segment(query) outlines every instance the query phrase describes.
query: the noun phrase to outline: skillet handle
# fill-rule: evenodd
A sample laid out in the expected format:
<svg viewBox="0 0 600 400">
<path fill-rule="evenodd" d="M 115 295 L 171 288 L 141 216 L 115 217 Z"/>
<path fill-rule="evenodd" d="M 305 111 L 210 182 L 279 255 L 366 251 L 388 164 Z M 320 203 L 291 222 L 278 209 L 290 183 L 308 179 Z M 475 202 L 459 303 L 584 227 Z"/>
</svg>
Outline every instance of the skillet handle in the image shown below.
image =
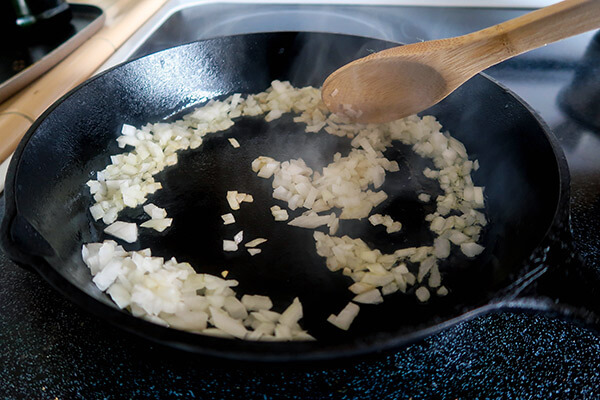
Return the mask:
<svg viewBox="0 0 600 400">
<path fill-rule="evenodd" d="M 32 266 L 41 265 L 40 258 L 51 256 L 55 254 L 51 246 L 33 226 L 22 216 L 17 213 L 15 205 L 8 196 L 4 195 L 5 212 L 0 227 L 0 245 L 8 257 L 20 266 L 29 270 L 33 270 Z"/>
<path fill-rule="evenodd" d="M 510 308 L 519 310 L 541 312 L 564 319 L 600 333 L 600 271 L 584 259 L 575 249 L 574 242 L 570 229 L 565 229 L 550 238 L 531 259 L 542 261 L 525 276 L 519 280 L 519 285 L 513 285 L 511 293 L 506 296 Z"/>
<path fill-rule="evenodd" d="M 24 216 L 20 214 L 16 204 L 16 197 L 15 178 L 19 160 L 24 147 L 23 141 L 11 158 L 10 163 L 5 178 L 4 192 L 0 195 L 2 198 L 3 210 L 0 210 L 0 215 L 2 215 L 2 220 L 0 224 L 0 245 L 8 257 L 22 267 L 32 271 L 34 266 L 45 265 L 42 259 L 43 257 L 55 255 L 53 248 Z"/>
</svg>

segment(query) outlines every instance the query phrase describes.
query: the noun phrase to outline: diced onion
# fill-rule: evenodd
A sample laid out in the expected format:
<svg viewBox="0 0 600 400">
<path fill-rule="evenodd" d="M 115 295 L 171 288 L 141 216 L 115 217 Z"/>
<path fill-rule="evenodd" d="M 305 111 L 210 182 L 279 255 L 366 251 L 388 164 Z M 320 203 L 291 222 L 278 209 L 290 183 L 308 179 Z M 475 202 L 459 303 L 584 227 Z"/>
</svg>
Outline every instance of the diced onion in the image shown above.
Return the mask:
<svg viewBox="0 0 600 400">
<path fill-rule="evenodd" d="M 378 304 L 384 301 L 379 290 L 377 289 L 372 289 L 372 290 L 362 293 L 354 297 L 353 300 L 354 302 L 368 304 Z"/>
<path fill-rule="evenodd" d="M 155 205 L 151 203 L 147 203 L 149 204 L 144 205 L 143 210 L 144 208 L 145 213 L 154 219 L 162 219 L 166 218 L 167 214 L 166 210 Z"/>
<path fill-rule="evenodd" d="M 468 257 L 474 257 L 478 255 L 483 252 L 484 248 L 484 247 L 476 243 L 472 242 L 463 242 L 465 243 L 461 243 L 460 247 L 462 252 Z"/>
<path fill-rule="evenodd" d="M 237 198 L 238 191 L 228 191 L 226 197 L 227 201 L 229 205 L 232 210 L 239 210 L 240 207 Z"/>
<path fill-rule="evenodd" d="M 238 245 L 235 241 L 231 240 L 223 240 L 223 250 L 229 252 L 237 251 L 238 249 Z"/>
<path fill-rule="evenodd" d="M 419 301 L 424 302 L 425 302 L 430 299 L 430 294 L 429 290 L 425 287 L 421 286 L 415 291 L 415 293 Z"/>
<path fill-rule="evenodd" d="M 287 82 L 273 81 L 267 92 L 243 98 L 237 93 L 222 101 L 212 101 L 172 124 L 158 123 L 138 128 L 124 124 L 117 142 L 120 148 L 131 147 L 131 152 L 111 155 L 111 164 L 86 184 L 95 202 L 90 208 L 91 217 L 108 225 L 106 232 L 127 241 L 137 241 L 137 227 L 116 220 L 121 209 L 143 205 L 150 195 L 163 187 L 153 179 L 157 173 L 178 162 L 177 151 L 202 146 L 204 135 L 229 129 L 237 117 L 259 115 L 270 121 L 292 111 L 299 113 L 293 121 L 306 124 L 306 132 L 324 131 L 333 135 L 350 138 L 352 148 L 346 156 L 336 152 L 331 163 L 321 170 L 315 171 L 300 158 L 282 162 L 261 155 L 252 162 L 252 170 L 261 178 L 272 179 L 273 197 L 285 203 L 290 210 L 300 209 L 302 213 L 288 224 L 313 230 L 326 225 L 330 233 L 315 232 L 316 252 L 326 259 L 327 269 L 341 272 L 356 282 L 350 286 L 357 302 L 376 303 L 383 301 L 383 297 L 423 281 L 440 296 L 448 294 L 442 283 L 437 261 L 449 257 L 452 245 L 459 246 L 466 257 L 475 257 L 485 249 L 478 242 L 487 221 L 484 214 L 475 210 L 484 207 L 484 187 L 475 185 L 470 174 L 479 168 L 478 160 L 470 161 L 464 145 L 441 130 L 441 125 L 431 116 L 412 116 L 377 127 L 349 123 L 347 117 L 327 113 L 322 106 L 319 89 L 310 88 L 295 89 Z M 85 248 L 85 257 L 97 285 L 107 291 L 119 306 L 156 323 L 209 334 L 257 340 L 313 339 L 297 325 L 298 307 L 296 299 L 282 315 L 260 308 L 248 314 L 247 304 L 232 297 L 230 287 L 206 275 L 185 279 L 181 287 L 162 288 L 171 279 L 166 276 L 147 277 L 146 273 L 171 274 L 174 261 L 161 262 L 139 252 L 131 256 L 131 261 L 145 277 L 143 285 L 135 286 L 125 278 L 130 262 L 105 262 L 112 257 L 125 257 L 125 251 L 109 244 Z M 398 163 L 387 159 L 384 154 L 394 140 L 410 146 L 418 155 L 431 159 L 433 166 L 422 171 L 425 176 L 438 181 L 442 193 L 435 198 L 435 209 L 425 217 L 434 235 L 433 245 L 399 249 L 388 255 L 370 248 L 360 239 L 333 236 L 338 231 L 341 219 L 368 219 L 374 225 L 383 225 L 390 234 L 401 230 L 402 224 L 388 215 L 371 214 L 374 208 L 381 207 L 389 196 L 382 189 L 386 174 L 400 170 Z M 152 218 L 140 225 L 162 231 L 173 221 L 166 217 L 166 211 L 150 203 L 143 210 Z M 175 309 L 204 285 L 219 291 L 203 297 L 193 297 L 194 314 L 175 313 Z M 347 329 L 359 308 L 351 302 L 340 314 L 329 318 L 334 325 Z M 252 195 L 228 190 L 226 198 L 231 210 L 239 210 L 242 202 L 253 202 Z M 244 238 L 241 230 L 232 240 L 223 240 L 224 251 L 236 251 Z M 271 210 L 275 221 L 289 220 L 288 211 L 275 205 Z M 420 301 L 427 301 L 431 292 L 423 285 L 414 291 Z M 176 274 L 196 276 L 189 264 L 182 263 Z M 421 192 L 417 198 L 424 203 L 432 202 L 431 195 Z M 357 116 L 362 112 L 345 105 L 344 113 Z M 230 212 L 222 216 L 225 225 L 236 221 Z M 250 255 L 258 254 L 261 250 L 250 246 L 256 239 L 246 244 Z M 260 296 L 246 298 L 250 303 L 264 301 Z M 240 147 L 237 139 L 228 138 L 234 148 Z M 174 300 L 183 295 L 182 303 Z"/>
<path fill-rule="evenodd" d="M 422 193 L 418 195 L 418 198 L 421 202 L 426 203 L 430 202 L 431 198 L 430 194 Z"/>
<path fill-rule="evenodd" d="M 122 134 L 126 136 L 134 136 L 137 130 L 135 127 L 127 124 L 123 124 L 121 131 L 121 135 Z"/>
<path fill-rule="evenodd" d="M 104 229 L 104 232 L 110 235 L 123 240 L 129 243 L 132 243 L 136 241 L 138 236 L 137 225 L 134 223 L 129 223 L 120 221 L 116 221 Z"/>
<path fill-rule="evenodd" d="M 226 225 L 231 224 L 235 222 L 235 218 L 234 218 L 233 214 L 229 213 L 225 214 L 220 216 L 223 220 L 224 225 Z"/>
<path fill-rule="evenodd" d="M 151 228 L 159 232 L 163 232 L 166 228 L 170 227 L 172 223 L 172 218 L 154 218 L 145 222 L 140 225 L 141 227 L 150 228 Z"/>
<path fill-rule="evenodd" d="M 261 253 L 262 250 L 261 249 L 253 248 L 248 248 L 247 250 L 250 255 L 253 256 L 258 254 Z"/>
<path fill-rule="evenodd" d="M 243 240 L 243 231 L 239 231 L 234 237 L 233 240 L 236 244 L 236 245 L 240 244 Z"/>
<path fill-rule="evenodd" d="M 246 247 L 250 248 L 255 247 L 267 241 L 267 239 L 261 238 L 257 238 L 245 243 L 245 248 Z"/>
<path fill-rule="evenodd" d="M 265 296 L 255 295 L 244 295 L 240 301 L 245 305 L 248 310 L 270 310 L 273 305 L 270 298 Z"/>
<path fill-rule="evenodd" d="M 348 330 L 350 326 L 358 314 L 360 310 L 359 306 L 351 302 L 349 302 L 340 312 L 337 316 L 333 314 L 330 315 L 327 320 L 329 322 L 340 329 L 344 330 Z"/>
</svg>

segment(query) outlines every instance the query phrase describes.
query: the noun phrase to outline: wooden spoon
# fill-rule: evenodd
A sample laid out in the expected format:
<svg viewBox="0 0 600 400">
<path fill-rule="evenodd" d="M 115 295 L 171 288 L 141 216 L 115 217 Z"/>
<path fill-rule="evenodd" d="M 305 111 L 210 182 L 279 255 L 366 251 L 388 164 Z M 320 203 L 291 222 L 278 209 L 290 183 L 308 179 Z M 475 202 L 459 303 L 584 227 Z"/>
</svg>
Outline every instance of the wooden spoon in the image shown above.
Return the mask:
<svg viewBox="0 0 600 400">
<path fill-rule="evenodd" d="M 423 42 L 391 48 L 354 61 L 338 69 L 327 78 L 323 85 L 322 96 L 325 105 L 334 113 L 344 113 L 358 122 L 385 122 L 415 114 L 439 102 L 477 73 L 506 59 L 553 42 L 600 27 L 600 0 L 566 0 L 483 30 L 459 37 Z"/>
</svg>

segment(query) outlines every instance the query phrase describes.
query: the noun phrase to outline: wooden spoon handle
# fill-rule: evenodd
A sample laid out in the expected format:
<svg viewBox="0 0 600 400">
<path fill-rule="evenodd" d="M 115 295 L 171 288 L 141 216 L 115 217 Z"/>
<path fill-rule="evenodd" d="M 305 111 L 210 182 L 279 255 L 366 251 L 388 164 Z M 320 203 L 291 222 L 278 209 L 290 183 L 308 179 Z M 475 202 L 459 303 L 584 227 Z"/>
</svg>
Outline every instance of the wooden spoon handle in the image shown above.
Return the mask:
<svg viewBox="0 0 600 400">
<path fill-rule="evenodd" d="M 490 66 L 517 55 L 546 45 L 550 43 L 600 27 L 600 0 L 567 0 L 529 13 L 522 16 L 468 35 L 473 39 L 484 37 L 494 41 L 496 45 L 502 46 L 503 50 L 489 55 L 488 60 Z"/>
<path fill-rule="evenodd" d="M 361 111 L 352 117 L 360 122 L 385 122 L 423 111 L 440 101 L 474 75 L 493 65 L 522 53 L 562 39 L 600 27 L 600 0 L 568 0 L 530 13 L 498 25 L 466 35 L 452 38 L 417 43 L 388 49 L 357 60 L 338 69 L 327 78 L 322 89 L 323 102 L 333 113 L 350 109 Z"/>
</svg>

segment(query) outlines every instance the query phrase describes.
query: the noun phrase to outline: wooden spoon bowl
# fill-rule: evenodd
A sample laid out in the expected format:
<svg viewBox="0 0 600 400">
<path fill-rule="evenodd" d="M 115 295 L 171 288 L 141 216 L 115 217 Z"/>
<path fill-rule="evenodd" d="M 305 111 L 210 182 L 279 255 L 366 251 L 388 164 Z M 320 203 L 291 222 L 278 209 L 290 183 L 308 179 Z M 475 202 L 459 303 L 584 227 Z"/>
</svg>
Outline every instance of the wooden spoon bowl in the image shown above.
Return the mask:
<svg viewBox="0 0 600 400">
<path fill-rule="evenodd" d="M 334 72 L 323 82 L 322 97 L 325 104 L 333 113 L 344 113 L 360 123 L 386 122 L 420 112 L 436 104 L 473 76 L 491 66 L 525 52 L 568 37 L 600 27 L 600 0 L 567 0 L 548 7 L 540 9 L 509 21 L 460 37 L 417 43 L 385 50 L 347 64 Z"/>
</svg>

